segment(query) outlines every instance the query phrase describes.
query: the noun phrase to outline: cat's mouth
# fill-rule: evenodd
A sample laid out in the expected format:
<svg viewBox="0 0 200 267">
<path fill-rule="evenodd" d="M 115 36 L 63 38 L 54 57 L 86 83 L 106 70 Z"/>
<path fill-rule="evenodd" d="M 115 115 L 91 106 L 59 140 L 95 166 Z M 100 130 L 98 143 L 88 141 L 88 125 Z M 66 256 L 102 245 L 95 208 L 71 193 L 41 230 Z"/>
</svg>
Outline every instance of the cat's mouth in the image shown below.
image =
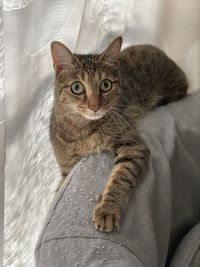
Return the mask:
<svg viewBox="0 0 200 267">
<path fill-rule="evenodd" d="M 85 114 L 83 115 L 86 119 L 91 120 L 97 120 L 103 117 L 105 114 Z"/>
<path fill-rule="evenodd" d="M 97 120 L 103 117 L 106 113 L 106 111 L 100 110 L 98 112 L 94 112 L 91 110 L 79 110 L 78 108 L 78 113 L 82 116 L 88 120 Z"/>
<path fill-rule="evenodd" d="M 102 118 L 105 114 L 106 113 L 99 113 L 101 114 L 96 113 L 98 114 L 94 113 L 92 114 L 82 114 L 82 117 L 83 115 L 86 119 L 91 120 L 98 120 Z"/>
<path fill-rule="evenodd" d="M 80 108 L 76 109 L 76 112 L 80 113 L 78 114 L 80 115 L 88 120 L 98 120 L 102 118 L 108 111 L 105 109 L 100 108 L 97 112 L 93 111 L 94 110 L 87 109 L 83 108 L 85 109 L 78 107 Z"/>
</svg>

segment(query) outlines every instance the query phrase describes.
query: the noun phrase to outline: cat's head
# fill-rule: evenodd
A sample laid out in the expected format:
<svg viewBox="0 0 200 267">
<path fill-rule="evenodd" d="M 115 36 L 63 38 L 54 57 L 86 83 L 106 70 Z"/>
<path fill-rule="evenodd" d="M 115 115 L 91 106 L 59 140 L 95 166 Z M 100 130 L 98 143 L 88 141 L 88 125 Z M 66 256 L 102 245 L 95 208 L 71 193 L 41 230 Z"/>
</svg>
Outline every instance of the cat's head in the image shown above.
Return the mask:
<svg viewBox="0 0 200 267">
<path fill-rule="evenodd" d="M 51 44 L 51 50 L 54 68 L 56 75 L 56 85 L 55 100 L 61 109 L 64 115 L 73 118 L 80 116 L 88 120 L 97 120 L 101 118 L 111 110 L 116 105 L 119 95 L 119 79 L 118 72 L 120 56 L 120 51 L 123 38 L 119 37 L 112 41 L 112 42 L 100 55 L 80 55 L 74 54 L 63 44 L 56 41 Z"/>
</svg>

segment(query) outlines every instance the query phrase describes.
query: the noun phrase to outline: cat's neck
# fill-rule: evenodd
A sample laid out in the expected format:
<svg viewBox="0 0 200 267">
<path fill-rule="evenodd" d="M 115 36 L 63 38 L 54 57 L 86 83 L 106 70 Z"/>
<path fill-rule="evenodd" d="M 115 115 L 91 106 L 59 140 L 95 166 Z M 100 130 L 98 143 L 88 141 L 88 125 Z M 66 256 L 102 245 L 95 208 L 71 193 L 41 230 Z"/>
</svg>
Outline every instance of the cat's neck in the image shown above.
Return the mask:
<svg viewBox="0 0 200 267">
<path fill-rule="evenodd" d="M 106 116 L 99 120 L 93 121 L 88 120 L 82 117 L 81 115 L 76 117 L 76 118 L 65 115 L 65 117 L 62 112 L 58 106 L 54 105 L 52 112 L 51 121 L 51 125 L 56 128 L 56 131 L 64 140 L 65 136 L 71 136 L 74 140 L 85 137 L 95 132 L 95 131 L 99 131 L 103 126 L 103 125 L 107 120 Z"/>
</svg>

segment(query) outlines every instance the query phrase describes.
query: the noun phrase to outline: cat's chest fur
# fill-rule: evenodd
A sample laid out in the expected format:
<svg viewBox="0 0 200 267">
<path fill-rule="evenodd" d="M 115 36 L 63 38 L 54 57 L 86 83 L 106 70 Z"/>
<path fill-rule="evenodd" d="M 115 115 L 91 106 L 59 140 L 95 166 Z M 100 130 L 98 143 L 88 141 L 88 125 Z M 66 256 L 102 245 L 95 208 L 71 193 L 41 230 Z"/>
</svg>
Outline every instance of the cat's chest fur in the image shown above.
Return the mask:
<svg viewBox="0 0 200 267">
<path fill-rule="evenodd" d="M 73 145 L 72 143 L 72 147 L 74 146 L 78 154 L 79 152 L 81 155 L 85 155 L 93 153 L 100 153 L 106 146 L 106 138 L 102 136 L 102 135 L 98 133 L 93 133 L 95 134 L 92 134 L 83 138 L 84 139 L 77 140 Z"/>
<path fill-rule="evenodd" d="M 99 153 L 103 151 L 111 151 L 108 144 L 109 144 L 108 138 L 107 138 L 97 131 L 97 132 L 78 138 L 72 141 L 70 141 L 70 136 L 65 135 L 65 137 L 64 138 L 60 136 L 58 132 L 53 136 L 52 140 L 54 144 L 54 148 L 58 161 L 59 165 L 62 166 L 66 165 L 67 162 L 69 162 L 74 159 L 79 159 L 83 158 L 83 157 L 93 153 Z"/>
</svg>

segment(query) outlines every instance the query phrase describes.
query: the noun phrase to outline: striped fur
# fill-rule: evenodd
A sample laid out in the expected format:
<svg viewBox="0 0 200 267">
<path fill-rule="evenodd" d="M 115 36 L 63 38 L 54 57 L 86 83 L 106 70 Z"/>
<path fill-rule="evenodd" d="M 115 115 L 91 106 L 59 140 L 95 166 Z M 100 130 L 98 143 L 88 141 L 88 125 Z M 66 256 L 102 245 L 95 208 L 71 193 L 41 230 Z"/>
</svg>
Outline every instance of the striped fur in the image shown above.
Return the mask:
<svg viewBox="0 0 200 267">
<path fill-rule="evenodd" d="M 184 74 L 176 64 L 157 48 L 147 45 L 133 46 L 120 53 L 121 38 L 116 38 L 101 55 L 74 55 L 63 45 L 58 42 L 52 45 L 52 54 L 56 75 L 55 97 L 51 120 L 50 134 L 56 157 L 61 169 L 63 181 L 75 163 L 83 157 L 93 153 L 99 153 L 103 151 L 107 151 L 115 155 L 115 162 L 110 176 L 104 190 L 99 196 L 96 207 L 93 212 L 93 219 L 96 229 L 107 232 L 119 229 L 120 213 L 121 208 L 127 203 L 129 192 L 143 178 L 149 157 L 149 150 L 138 134 L 135 126 L 136 120 L 157 106 L 179 99 L 186 95 L 187 82 Z M 79 80 L 85 88 L 84 95 L 74 95 L 70 90 L 71 83 Z M 106 93 L 100 92 L 100 85 L 103 79 L 109 79 L 112 83 L 112 89 Z M 99 110 L 95 113 L 89 109 L 91 102 L 95 105 L 100 105 Z M 84 116 L 96 116 L 96 114 L 102 117 L 94 120 L 88 119 Z"/>
</svg>

